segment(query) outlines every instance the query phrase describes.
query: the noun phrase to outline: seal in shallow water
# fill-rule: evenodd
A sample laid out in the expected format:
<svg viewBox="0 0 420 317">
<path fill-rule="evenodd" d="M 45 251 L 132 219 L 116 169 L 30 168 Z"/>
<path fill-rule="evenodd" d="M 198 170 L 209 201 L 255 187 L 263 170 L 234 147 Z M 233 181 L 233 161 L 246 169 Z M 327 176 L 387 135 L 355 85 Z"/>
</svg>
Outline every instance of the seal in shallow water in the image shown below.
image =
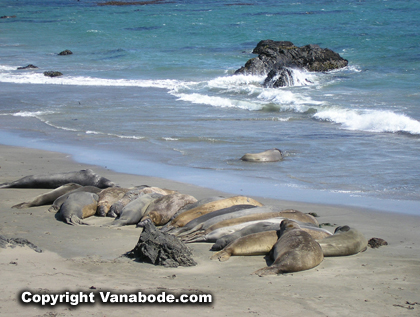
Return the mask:
<svg viewBox="0 0 420 317">
<path fill-rule="evenodd" d="M 95 186 L 100 188 L 104 188 L 116 186 L 116 184 L 108 179 L 100 176 L 95 173 L 90 169 L 85 169 L 87 170 L 83 170 L 65 173 L 44 174 L 38 175 L 30 175 L 9 183 L 0 184 L 0 188 L 45 188 L 52 189 L 64 185 L 68 183 L 74 183 L 79 184 L 83 186 Z"/>
<path fill-rule="evenodd" d="M 281 223 L 279 233 L 280 237 L 272 249 L 271 254 L 274 261 L 271 266 L 263 268 L 254 272 L 256 274 L 260 276 L 291 272 L 296 272 L 310 269 L 320 264 L 323 260 L 324 256 L 320 246 L 311 235 L 301 229 L 299 225 L 295 222 L 290 220 L 286 220 Z"/>
<path fill-rule="evenodd" d="M 274 162 L 279 161 L 283 158 L 283 154 L 282 153 L 279 149 L 275 148 L 275 149 L 266 150 L 266 151 L 258 153 L 253 154 L 251 153 L 247 153 L 243 156 L 241 158 L 242 161 L 255 162 Z"/>
<path fill-rule="evenodd" d="M 318 241 L 323 251 L 324 256 L 341 256 L 352 255 L 366 250 L 368 242 L 364 235 L 355 229 L 351 228 L 347 226 L 341 226 L 336 228 L 333 235 L 325 238 Z"/>
</svg>

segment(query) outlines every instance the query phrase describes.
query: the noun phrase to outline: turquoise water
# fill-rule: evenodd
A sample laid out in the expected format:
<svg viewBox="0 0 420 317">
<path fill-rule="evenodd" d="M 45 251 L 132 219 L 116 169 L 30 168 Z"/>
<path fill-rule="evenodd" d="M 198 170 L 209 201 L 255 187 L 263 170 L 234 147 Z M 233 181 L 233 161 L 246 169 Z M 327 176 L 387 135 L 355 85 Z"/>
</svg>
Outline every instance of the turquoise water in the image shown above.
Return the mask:
<svg viewBox="0 0 420 317">
<path fill-rule="evenodd" d="M 419 67 L 420 63 L 420 3 L 416 1 L 300 1 L 295 3 L 287 1 L 163 1 L 158 4 L 125 6 L 98 6 L 99 1 L 0 1 L 0 15 L 17 16 L 0 22 L 0 143 L 57 149 L 78 156 L 82 160 L 121 171 L 125 163 L 133 173 L 161 176 L 237 192 L 245 190 L 274 198 L 312 200 L 322 196 L 325 201 L 364 204 L 374 208 L 376 203 L 366 203 L 370 198 L 382 205 L 397 201 L 412 201 L 411 212 L 418 212 L 420 197 L 420 173 L 419 169 L 420 137 Z M 295 86 L 274 89 L 262 88 L 263 77 L 233 75 L 252 55 L 252 49 L 262 39 L 287 40 L 299 46 L 311 43 L 332 49 L 350 61 L 345 69 L 326 73 L 295 72 Z M 244 153 L 261 151 L 276 147 L 286 154 L 282 163 L 250 164 L 238 160 Z M 62 71 L 63 77 L 47 78 L 42 74 L 48 70 Z M 34 70 L 16 70 L 28 64 L 39 66 Z M 57 56 L 64 49 L 70 49 L 74 55 Z M 81 158 L 80 151 L 95 153 Z M 229 184 L 229 179 L 236 179 L 239 185 Z"/>
</svg>

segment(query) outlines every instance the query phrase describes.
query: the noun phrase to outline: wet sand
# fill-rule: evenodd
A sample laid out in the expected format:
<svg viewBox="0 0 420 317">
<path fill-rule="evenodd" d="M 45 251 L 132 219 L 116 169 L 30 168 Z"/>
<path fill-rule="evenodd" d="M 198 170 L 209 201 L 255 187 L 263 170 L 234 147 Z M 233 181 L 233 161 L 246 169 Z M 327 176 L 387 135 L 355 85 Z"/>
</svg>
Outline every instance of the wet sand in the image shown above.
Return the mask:
<svg viewBox="0 0 420 317">
<path fill-rule="evenodd" d="M 49 190 L 41 189 L 0 189 L 0 234 L 10 238 L 25 238 L 43 250 L 40 254 L 27 247 L 20 247 L 0 249 L 0 310 L 2 316 L 120 316 L 124 314 L 159 316 L 178 316 L 201 315 L 206 316 L 267 315 L 288 316 L 295 314 L 310 316 L 344 316 L 356 314 L 363 316 L 418 316 L 420 312 L 420 217 L 344 206 L 313 204 L 252 197 L 266 205 L 274 205 L 319 214 L 319 223 L 330 223 L 334 226 L 323 227 L 332 232 L 337 225 L 348 225 L 361 231 L 367 238 L 378 237 L 387 241 L 389 245 L 376 249 L 369 248 L 363 253 L 345 257 L 326 258 L 318 267 L 307 271 L 268 277 L 257 277 L 253 272 L 267 265 L 263 256 L 241 257 L 232 257 L 226 262 L 209 261 L 211 244 L 202 243 L 188 244 L 198 265 L 194 267 L 164 268 L 145 263 L 139 263 L 121 256 L 136 245 L 141 230 L 131 226 L 116 228 L 99 227 L 112 219 L 94 217 L 87 219 L 91 226 L 71 226 L 57 220 L 53 213 L 48 212 L 49 205 L 24 209 L 11 209 L 13 205 L 26 201 Z M 75 162 L 68 155 L 32 149 L 0 145 L 0 183 L 12 181 L 28 175 L 72 171 L 89 168 L 124 187 L 136 186 L 145 184 L 174 190 L 194 196 L 198 199 L 217 195 L 234 196 L 231 194 L 165 179 L 117 173 L 98 167 Z M 212 293 L 213 303 L 200 305 L 118 304 L 96 304 L 44 306 L 20 303 L 19 296 L 24 289 L 35 293 L 92 292 L 108 291 L 122 293 L 200 293 Z"/>
</svg>

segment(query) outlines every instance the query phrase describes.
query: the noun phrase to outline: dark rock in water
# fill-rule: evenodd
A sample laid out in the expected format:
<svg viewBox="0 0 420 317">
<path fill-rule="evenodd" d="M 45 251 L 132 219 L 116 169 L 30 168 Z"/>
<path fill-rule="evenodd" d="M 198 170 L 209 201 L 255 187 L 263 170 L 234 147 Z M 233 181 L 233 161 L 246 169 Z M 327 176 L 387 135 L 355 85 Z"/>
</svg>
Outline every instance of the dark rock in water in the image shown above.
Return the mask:
<svg viewBox="0 0 420 317">
<path fill-rule="evenodd" d="M 372 238 L 368 241 L 368 245 L 372 248 L 378 248 L 385 245 L 388 245 L 388 243 L 384 240 L 380 238 Z"/>
<path fill-rule="evenodd" d="M 30 64 L 27 64 L 29 65 L 23 67 L 19 67 L 17 68 L 18 70 L 31 69 L 37 69 L 38 67 L 34 65 Z"/>
<path fill-rule="evenodd" d="M 5 248 L 9 247 L 14 248 L 17 246 L 27 246 L 35 251 L 42 254 L 42 250 L 38 247 L 26 239 L 20 238 L 9 238 L 9 239 L 2 235 L 0 235 L 0 248 Z"/>
<path fill-rule="evenodd" d="M 293 86 L 294 82 L 292 73 L 290 69 L 286 68 L 283 68 L 279 70 L 271 70 L 264 81 L 264 87 L 269 88 L 275 88 L 287 86 Z"/>
<path fill-rule="evenodd" d="M 337 53 L 327 48 L 323 49 L 316 45 L 311 44 L 300 47 L 295 46 L 292 42 L 286 41 L 263 40 L 259 42 L 252 52 L 259 55 L 247 61 L 245 65 L 236 71 L 235 74 L 256 75 L 268 75 L 264 83 L 264 87 L 282 87 L 290 84 L 291 76 L 290 68 L 304 69 L 308 71 L 318 72 L 327 71 L 344 67 L 348 65 L 348 61 L 344 59 Z"/>
<path fill-rule="evenodd" d="M 141 262 L 146 262 L 167 267 L 190 266 L 195 266 L 196 262 L 191 257 L 192 253 L 184 243 L 174 236 L 166 233 L 160 232 L 154 225 L 150 219 L 148 219 L 142 222 L 143 231 L 140 236 L 138 243 L 133 250 L 126 253 L 125 256 L 136 259 Z"/>
<path fill-rule="evenodd" d="M 61 52 L 57 55 L 69 55 L 73 54 L 72 51 L 68 50 L 65 50 Z"/>
<path fill-rule="evenodd" d="M 45 73 L 44 71 L 44 76 L 51 77 L 56 77 L 64 75 L 60 72 L 56 71 L 46 71 Z"/>
</svg>

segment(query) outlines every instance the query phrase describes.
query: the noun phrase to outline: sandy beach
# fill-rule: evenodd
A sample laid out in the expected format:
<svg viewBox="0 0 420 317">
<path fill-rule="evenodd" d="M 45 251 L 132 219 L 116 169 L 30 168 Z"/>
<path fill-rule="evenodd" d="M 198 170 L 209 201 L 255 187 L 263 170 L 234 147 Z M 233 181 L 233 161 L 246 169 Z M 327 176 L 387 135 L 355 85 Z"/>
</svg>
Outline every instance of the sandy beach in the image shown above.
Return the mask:
<svg viewBox="0 0 420 317">
<path fill-rule="evenodd" d="M 250 273 L 267 265 L 263 256 L 233 257 L 226 262 L 210 261 L 210 244 L 202 243 L 190 244 L 194 259 L 199 265 L 192 267 L 166 268 L 144 263 L 139 263 L 121 256 L 137 244 L 141 230 L 132 226 L 113 228 L 99 227 L 112 219 L 95 217 L 87 219 L 91 226 L 71 226 L 57 220 L 46 206 L 23 209 L 11 209 L 13 205 L 26 201 L 49 190 L 41 189 L 0 189 L 0 234 L 10 238 L 25 238 L 44 251 L 39 253 L 28 247 L 20 247 L 0 249 L 0 316 L 119 316 L 129 314 L 156 316 L 237 316 L 247 314 L 251 316 L 289 316 L 293 315 L 318 316 L 420 316 L 420 217 L 342 206 L 309 204 L 298 202 L 275 200 L 262 197 L 251 197 L 266 205 L 274 205 L 319 214 L 319 223 L 330 223 L 334 226 L 323 227 L 332 232 L 337 225 L 348 225 L 361 231 L 367 238 L 378 237 L 387 241 L 388 245 L 352 256 L 327 258 L 316 268 L 297 273 L 266 277 L 259 277 Z M 191 195 L 198 199 L 217 195 L 234 196 L 227 193 L 164 179 L 116 173 L 106 169 L 75 162 L 68 155 L 31 149 L 0 145 L 0 183 L 12 181 L 28 175 L 72 171 L 89 168 L 124 187 L 147 185 L 170 189 Z M 107 291 L 130 294 L 139 292 L 156 294 L 162 292 L 177 294 L 186 293 L 210 293 L 214 297 L 211 304 L 106 304 L 99 303 L 74 306 L 65 304 L 45 306 L 21 303 L 20 294 L 24 289 L 35 293 L 92 292 Z"/>
</svg>

